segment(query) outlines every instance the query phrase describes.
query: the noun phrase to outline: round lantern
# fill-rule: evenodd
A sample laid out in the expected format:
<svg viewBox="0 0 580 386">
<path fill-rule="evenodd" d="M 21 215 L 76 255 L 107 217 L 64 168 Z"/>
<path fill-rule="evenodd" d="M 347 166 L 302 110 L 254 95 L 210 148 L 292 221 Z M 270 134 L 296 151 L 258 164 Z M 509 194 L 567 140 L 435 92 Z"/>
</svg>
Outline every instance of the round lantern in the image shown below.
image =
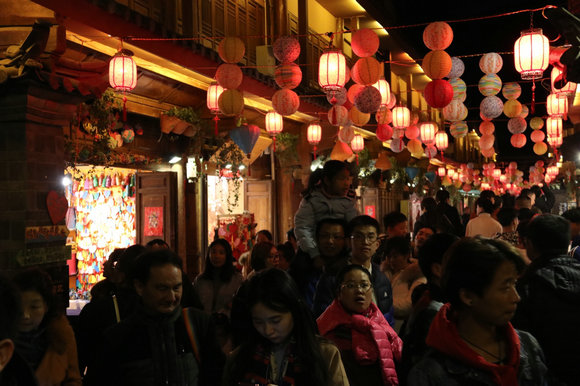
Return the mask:
<svg viewBox="0 0 580 386">
<path fill-rule="evenodd" d="M 133 142 L 135 135 L 135 133 L 133 129 L 129 128 L 125 129 L 124 129 L 121 134 L 122 139 L 125 143 L 129 143 Z"/>
<path fill-rule="evenodd" d="M 466 117 L 468 112 L 466 106 L 459 100 L 452 100 L 448 105 L 443 108 L 442 113 L 444 118 L 449 121 L 458 121 L 462 120 Z"/>
<path fill-rule="evenodd" d="M 438 130 L 438 125 L 434 122 L 424 122 L 419 125 L 420 135 L 421 141 L 426 144 L 429 144 L 433 142 L 435 138 L 435 134 L 436 134 Z"/>
<path fill-rule="evenodd" d="M 285 63 L 293 62 L 299 57 L 301 49 L 299 42 L 295 37 L 289 36 L 281 36 L 274 41 L 273 46 L 273 54 L 280 62 Z"/>
<path fill-rule="evenodd" d="M 375 114 L 375 118 L 378 124 L 390 124 L 392 121 L 392 112 L 389 108 L 385 107 L 381 107 Z"/>
<path fill-rule="evenodd" d="M 554 66 L 551 72 L 551 83 L 552 93 L 562 96 L 566 97 L 574 95 L 576 92 L 577 84 L 573 82 L 568 82 L 564 83 L 565 81 L 564 75 L 562 71 L 558 67 Z"/>
<path fill-rule="evenodd" d="M 411 114 L 410 125 L 417 125 L 417 122 L 418 124 L 420 118 L 419 113 L 420 112 L 415 111 L 411 111 Z"/>
<path fill-rule="evenodd" d="M 503 96 L 507 99 L 517 99 L 521 94 L 521 87 L 518 83 L 514 82 L 510 82 L 503 85 L 502 92 Z"/>
<path fill-rule="evenodd" d="M 510 139 L 510 141 L 513 147 L 518 148 L 522 148 L 526 143 L 526 136 L 523 134 L 513 134 Z"/>
<path fill-rule="evenodd" d="M 501 173 L 501 169 L 496 169 L 498 168 L 492 170 L 492 176 L 495 180 L 499 180 L 500 179 L 502 174 Z"/>
<path fill-rule="evenodd" d="M 495 96 L 489 96 L 484 98 L 480 104 L 480 113 L 489 119 L 493 119 L 499 117 L 503 110 L 503 103 L 499 97 Z"/>
<path fill-rule="evenodd" d="M 450 126 L 450 134 L 455 138 L 462 138 L 466 136 L 468 131 L 468 126 L 466 122 L 464 121 L 458 121 L 456 122 L 452 122 Z"/>
<path fill-rule="evenodd" d="M 497 74 L 493 73 L 491 74 L 486 74 L 480 79 L 478 84 L 478 88 L 481 94 L 485 96 L 490 96 L 498 94 L 502 86 L 502 82 L 500 78 Z"/>
<path fill-rule="evenodd" d="M 379 141 L 383 142 L 387 141 L 392 138 L 393 134 L 393 130 L 391 126 L 387 124 L 378 124 L 377 127 L 376 132 L 376 136 Z"/>
<path fill-rule="evenodd" d="M 220 107 L 219 109 L 218 101 L 220 96 L 224 90 L 222 86 L 220 86 L 217 82 L 213 82 L 208 88 L 207 93 L 207 106 L 210 111 L 215 114 L 219 113 Z"/>
<path fill-rule="evenodd" d="M 387 106 L 390 102 L 391 92 L 389 83 L 383 78 L 385 77 L 381 77 L 373 86 L 378 89 L 381 95 L 381 106 Z"/>
<path fill-rule="evenodd" d="M 240 38 L 236 37 L 225 37 L 220 43 L 218 47 L 218 53 L 220 57 L 225 63 L 229 63 L 233 64 L 237 63 L 241 61 L 245 53 L 245 47 L 244 43 Z"/>
<path fill-rule="evenodd" d="M 401 106 L 397 106 L 392 110 L 392 114 L 393 118 L 392 125 L 395 129 L 404 129 L 410 125 L 410 111 L 407 107 Z"/>
<path fill-rule="evenodd" d="M 319 61 L 319 70 L 318 75 L 319 85 L 325 90 L 331 90 L 335 91 L 338 90 L 344 86 L 346 82 L 346 60 L 341 51 L 331 49 L 322 54 Z"/>
<path fill-rule="evenodd" d="M 356 106 L 352 106 L 349 112 L 349 117 L 350 119 L 353 123 L 354 124 L 358 126 L 363 126 L 369 122 L 370 118 L 370 114 L 368 113 L 364 113 L 357 109 Z"/>
<path fill-rule="evenodd" d="M 437 154 L 437 150 L 434 144 L 430 144 L 426 146 L 424 150 L 426 156 L 430 159 L 436 156 Z"/>
<path fill-rule="evenodd" d="M 558 117 L 550 117 L 546 119 L 546 130 L 548 137 L 554 137 L 561 136 L 563 127 L 562 118 Z"/>
<path fill-rule="evenodd" d="M 357 60 L 357 61 L 353 66 L 351 70 L 351 76 L 354 82 L 363 85 L 372 85 L 377 82 L 382 74 L 382 64 L 372 57 L 365 57 Z"/>
<path fill-rule="evenodd" d="M 327 101 L 332 104 L 337 105 L 343 105 L 347 100 L 347 91 L 345 87 L 341 87 L 338 91 L 328 90 L 326 91 Z"/>
<path fill-rule="evenodd" d="M 495 154 L 495 150 L 492 145 L 492 147 L 488 149 L 482 149 L 481 152 L 482 155 L 487 158 L 492 158 Z"/>
<path fill-rule="evenodd" d="M 282 88 L 294 89 L 301 83 L 302 79 L 302 72 L 300 68 L 297 64 L 293 63 L 284 63 L 277 66 L 275 70 L 275 80 L 278 86 Z"/>
<path fill-rule="evenodd" d="M 545 137 L 545 133 L 541 130 L 533 130 L 530 136 L 532 142 L 536 143 L 544 141 Z"/>
<path fill-rule="evenodd" d="M 442 108 L 448 105 L 453 99 L 453 89 L 451 85 L 448 81 L 440 79 L 432 81 L 428 83 L 424 90 L 424 97 L 428 105 L 433 108 Z"/>
<path fill-rule="evenodd" d="M 466 99 L 466 84 L 462 79 L 458 78 L 454 78 L 449 80 L 450 85 L 451 84 L 453 91 L 453 100 L 459 100 L 463 103 Z"/>
<path fill-rule="evenodd" d="M 421 156 L 423 153 L 423 147 L 421 141 L 420 141 L 416 139 L 412 139 L 411 141 L 410 139 L 406 146 L 408 150 L 411 154 L 412 155 L 417 158 Z"/>
<path fill-rule="evenodd" d="M 479 62 L 479 66 L 482 72 L 486 74 L 494 74 L 498 73 L 501 69 L 503 65 L 503 60 L 499 54 L 495 53 L 487 53 L 482 56 Z"/>
<path fill-rule="evenodd" d="M 392 139 L 390 144 L 390 148 L 393 152 L 398 153 L 405 149 L 405 144 L 403 140 L 398 138 L 394 139 Z"/>
<path fill-rule="evenodd" d="M 346 127 L 342 127 L 339 131 L 338 133 L 338 137 L 339 141 L 341 141 L 345 143 L 350 143 L 354 137 L 355 133 L 354 129 L 350 126 Z"/>
<path fill-rule="evenodd" d="M 479 130 L 482 135 L 489 135 L 494 133 L 495 129 L 495 128 L 494 124 L 490 121 L 482 121 L 479 126 Z"/>
<path fill-rule="evenodd" d="M 232 64 L 224 63 L 219 66 L 216 72 L 215 77 L 218 83 L 225 89 L 237 89 L 240 85 L 243 79 L 243 74 L 241 69 L 237 64 Z"/>
<path fill-rule="evenodd" d="M 244 100 L 243 95 L 240 91 L 233 89 L 224 90 L 219 97 L 218 102 L 219 109 L 224 115 L 229 116 L 233 116 L 241 114 L 244 106 Z"/>
<path fill-rule="evenodd" d="M 525 119 L 529 114 L 529 110 L 527 106 L 523 104 L 522 105 L 522 110 L 518 117 L 520 117 Z"/>
<path fill-rule="evenodd" d="M 353 152 L 357 153 L 363 150 L 364 148 L 364 141 L 363 137 L 359 134 L 355 134 L 355 135 L 352 140 L 350 145 Z"/>
<path fill-rule="evenodd" d="M 272 97 L 272 105 L 275 111 L 284 116 L 292 115 L 297 111 L 300 105 L 300 100 L 298 95 L 293 91 L 289 89 L 282 89 L 277 91 L 276 91 Z"/>
<path fill-rule="evenodd" d="M 379 47 L 379 38 L 377 34 L 374 30 L 368 28 L 364 28 L 356 31 L 352 34 L 351 39 L 351 46 L 353 51 L 357 56 L 361 57 L 369 57 L 375 54 Z"/>
<path fill-rule="evenodd" d="M 568 112 L 568 97 L 561 97 L 555 94 L 548 95 L 546 105 L 547 113 L 552 116 L 565 116 Z"/>
<path fill-rule="evenodd" d="M 514 99 L 509 99 L 504 103 L 503 110 L 504 114 L 509 118 L 519 117 L 522 111 L 522 106 L 520 102 Z"/>
<path fill-rule="evenodd" d="M 458 78 L 462 76 L 464 72 L 465 68 L 465 66 L 463 62 L 460 58 L 456 57 L 452 57 L 452 67 L 448 75 L 448 78 L 451 79 Z"/>
<path fill-rule="evenodd" d="M 448 146 L 448 136 L 446 132 L 442 131 L 436 133 L 435 138 L 435 144 L 437 148 L 441 151 L 444 151 Z"/>
<path fill-rule="evenodd" d="M 546 153 L 548 149 L 547 144 L 544 142 L 538 142 L 534 144 L 533 149 L 534 153 L 537 155 L 542 155 Z"/>
<path fill-rule="evenodd" d="M 328 121 L 333 125 L 340 126 L 344 126 L 348 123 L 349 119 L 349 113 L 347 108 L 343 106 L 339 105 L 334 105 L 328 112 Z"/>
<path fill-rule="evenodd" d="M 121 51 L 112 58 L 109 64 L 109 85 L 117 91 L 126 92 L 133 90 L 136 86 L 137 82 L 137 68 L 135 62 L 131 56 L 126 55 Z"/>
<path fill-rule="evenodd" d="M 444 177 L 446 174 L 446 168 L 444 167 L 438 167 L 437 174 L 440 177 Z"/>
<path fill-rule="evenodd" d="M 398 138 L 403 139 L 406 129 L 394 129 L 393 132 L 393 138 Z"/>
<path fill-rule="evenodd" d="M 481 150 L 486 150 L 492 148 L 495 140 L 495 136 L 493 135 L 484 135 L 480 137 L 479 141 L 479 145 Z"/>
<path fill-rule="evenodd" d="M 391 95 L 389 105 L 388 103 L 387 108 L 391 109 L 395 106 L 397 102 L 396 97 L 392 91 L 391 90 Z"/>
<path fill-rule="evenodd" d="M 448 23 L 442 22 L 433 22 L 426 26 L 423 32 L 423 41 L 426 46 L 431 50 L 443 50 L 447 48 L 452 43 L 453 37 L 453 31 Z"/>
<path fill-rule="evenodd" d="M 275 136 L 280 133 L 283 129 L 283 116 L 278 113 L 274 111 L 271 111 L 266 114 L 265 121 L 265 129 L 271 136 Z"/>
<path fill-rule="evenodd" d="M 434 79 L 441 79 L 449 74 L 452 66 L 452 61 L 450 56 L 445 51 L 439 50 L 431 51 L 425 55 L 421 65 L 425 73 L 429 78 Z"/>
<path fill-rule="evenodd" d="M 521 75 L 522 79 L 527 80 L 541 78 L 544 70 L 546 69 L 549 63 L 549 41 L 542 33 L 542 29 L 532 29 L 530 30 L 521 32 L 521 37 L 515 42 L 514 49 L 514 54 L 515 68 Z"/>
<path fill-rule="evenodd" d="M 355 103 L 355 98 L 358 93 L 363 90 L 365 86 L 358 84 L 354 83 L 356 84 L 351 85 L 348 90 L 347 95 L 348 100 L 353 104 Z"/>
<path fill-rule="evenodd" d="M 534 130 L 538 130 L 544 127 L 544 122 L 542 118 L 540 117 L 535 117 L 530 120 L 530 127 Z"/>
<path fill-rule="evenodd" d="M 367 113 L 372 113 L 378 110 L 381 105 L 381 94 L 379 90 L 373 86 L 365 86 L 355 97 L 355 105 L 360 112 Z"/>
<path fill-rule="evenodd" d="M 417 139 L 420 135 L 420 130 L 418 126 L 416 125 L 411 125 L 405 129 L 405 137 L 409 139 Z"/>
</svg>

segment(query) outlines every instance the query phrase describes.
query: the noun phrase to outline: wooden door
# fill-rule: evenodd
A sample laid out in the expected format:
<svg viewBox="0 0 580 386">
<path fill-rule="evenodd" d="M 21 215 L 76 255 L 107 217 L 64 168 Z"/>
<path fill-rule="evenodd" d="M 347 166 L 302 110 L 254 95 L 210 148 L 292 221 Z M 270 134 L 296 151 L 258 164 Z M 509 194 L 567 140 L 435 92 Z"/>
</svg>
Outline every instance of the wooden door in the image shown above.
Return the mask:
<svg viewBox="0 0 580 386">
<path fill-rule="evenodd" d="M 246 180 L 244 184 L 245 188 L 245 200 L 244 207 L 246 211 L 254 214 L 254 220 L 257 224 L 256 231 L 267 229 L 274 235 L 276 231 L 274 228 L 273 209 L 272 204 L 272 180 L 266 180 L 250 181 Z"/>
<path fill-rule="evenodd" d="M 176 214 L 177 202 L 176 198 L 177 176 L 175 172 L 156 172 L 152 173 L 137 173 L 136 194 L 136 221 L 137 243 L 144 245 L 151 240 L 156 239 L 164 239 L 174 251 L 177 246 L 176 239 Z"/>
</svg>

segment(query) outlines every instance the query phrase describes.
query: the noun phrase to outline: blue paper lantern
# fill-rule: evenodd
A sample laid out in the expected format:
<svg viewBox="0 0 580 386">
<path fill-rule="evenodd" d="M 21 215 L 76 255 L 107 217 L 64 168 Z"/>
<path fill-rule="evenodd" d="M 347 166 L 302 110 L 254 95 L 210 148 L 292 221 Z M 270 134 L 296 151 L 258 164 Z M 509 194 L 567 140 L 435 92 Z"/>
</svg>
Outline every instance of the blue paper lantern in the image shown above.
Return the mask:
<svg viewBox="0 0 580 386">
<path fill-rule="evenodd" d="M 406 167 L 405 170 L 407 174 L 410 178 L 412 180 L 417 176 L 419 169 L 416 167 Z"/>
<path fill-rule="evenodd" d="M 260 128 L 255 125 L 243 125 L 235 128 L 230 131 L 230 137 L 239 148 L 249 157 L 251 152 L 255 145 L 259 137 L 260 133 Z"/>
</svg>

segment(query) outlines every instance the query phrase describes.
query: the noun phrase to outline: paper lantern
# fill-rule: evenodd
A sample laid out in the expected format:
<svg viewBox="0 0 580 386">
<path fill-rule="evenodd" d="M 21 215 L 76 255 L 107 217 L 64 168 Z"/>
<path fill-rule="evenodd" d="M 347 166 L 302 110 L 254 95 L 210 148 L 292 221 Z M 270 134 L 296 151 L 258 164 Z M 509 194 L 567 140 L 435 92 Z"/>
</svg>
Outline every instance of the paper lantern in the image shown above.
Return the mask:
<svg viewBox="0 0 580 386">
<path fill-rule="evenodd" d="M 514 99 L 508 99 L 504 104 L 503 108 L 503 112 L 508 118 L 512 118 L 517 117 L 521 114 L 522 110 L 522 106 L 520 102 Z"/>
<path fill-rule="evenodd" d="M 219 109 L 224 115 L 229 116 L 235 116 L 241 114 L 244 106 L 244 100 L 243 95 L 240 91 L 233 89 L 229 89 L 223 91 L 219 97 L 218 102 Z"/>
<path fill-rule="evenodd" d="M 381 77 L 373 86 L 378 89 L 381 95 L 381 101 L 380 105 L 382 106 L 386 106 L 390 103 L 391 93 L 390 86 L 388 82 L 383 78 L 385 77 Z"/>
<path fill-rule="evenodd" d="M 394 108 L 397 102 L 396 97 L 392 91 L 391 92 L 391 96 L 389 104 L 386 106 L 390 109 Z"/>
<path fill-rule="evenodd" d="M 117 91 L 124 92 L 128 92 L 134 89 L 137 83 L 137 68 L 135 62 L 131 56 L 126 55 L 122 52 L 118 52 L 111 60 L 109 64 L 109 83 L 111 87 Z"/>
<path fill-rule="evenodd" d="M 552 137 L 561 136 L 562 134 L 563 125 L 562 118 L 560 117 L 550 117 L 546 119 L 546 130 L 548 137 Z"/>
<path fill-rule="evenodd" d="M 520 117 L 525 119 L 529 114 L 529 110 L 527 106 L 523 104 L 522 105 L 522 110 L 518 117 Z"/>
<path fill-rule="evenodd" d="M 363 137 L 359 134 L 355 134 L 355 135 L 351 142 L 351 149 L 352 149 L 354 153 L 358 153 L 364 149 L 364 141 Z"/>
<path fill-rule="evenodd" d="M 275 136 L 280 133 L 283 129 L 283 116 L 278 113 L 274 111 L 270 111 L 266 114 L 265 121 L 265 129 L 271 136 Z"/>
<path fill-rule="evenodd" d="M 391 140 L 390 147 L 391 151 L 396 152 L 394 153 L 399 153 L 405 149 L 405 146 L 404 141 L 398 138 Z"/>
<path fill-rule="evenodd" d="M 440 151 L 444 151 L 448 146 L 448 136 L 446 132 L 442 131 L 436 133 L 435 138 L 435 144 Z"/>
<path fill-rule="evenodd" d="M 277 66 L 275 70 L 275 80 L 278 86 L 282 88 L 294 89 L 301 83 L 302 79 L 302 72 L 300 68 L 297 64 L 293 63 L 285 63 Z"/>
<path fill-rule="evenodd" d="M 547 144 L 544 142 L 538 142 L 534 144 L 533 149 L 534 153 L 538 155 L 542 155 L 546 153 L 548 149 Z"/>
<path fill-rule="evenodd" d="M 379 47 L 379 38 L 377 34 L 374 30 L 368 28 L 364 28 L 356 31 L 352 34 L 351 39 L 351 46 L 353 51 L 357 56 L 362 57 L 369 57 L 375 54 Z"/>
<path fill-rule="evenodd" d="M 275 92 L 272 97 L 272 105 L 275 111 L 284 116 L 292 115 L 297 111 L 300 105 L 300 100 L 298 95 L 293 91 L 289 89 L 282 89 Z"/>
<path fill-rule="evenodd" d="M 327 100 L 330 103 L 334 105 L 343 105 L 347 100 L 347 91 L 345 87 L 341 87 L 340 89 L 336 90 L 328 90 L 324 92 L 326 92 Z"/>
<path fill-rule="evenodd" d="M 407 107 L 401 106 L 397 106 L 392 110 L 392 114 L 393 118 L 392 125 L 395 129 L 404 129 L 410 125 L 410 111 Z"/>
<path fill-rule="evenodd" d="M 311 123 L 310 123 L 307 129 L 307 139 L 310 145 L 317 145 L 321 140 L 322 129 L 320 124 L 318 123 L 320 122 L 313 122 Z"/>
<path fill-rule="evenodd" d="M 503 60 L 499 54 L 495 53 L 486 53 L 481 57 L 479 62 L 479 66 L 482 72 L 486 74 L 494 74 L 498 73 L 501 69 L 503 65 Z"/>
<path fill-rule="evenodd" d="M 377 112 L 375 115 L 375 118 L 378 124 L 390 124 L 392 121 L 392 112 L 389 108 L 385 107 L 381 107 Z"/>
<path fill-rule="evenodd" d="M 546 107 L 547 113 L 552 116 L 565 116 L 568 112 L 568 97 L 560 97 L 555 94 L 550 94 L 547 98 Z"/>
<path fill-rule="evenodd" d="M 328 112 L 327 117 L 330 124 L 338 126 L 344 126 L 348 123 L 349 119 L 349 113 L 347 108 L 343 106 L 338 105 L 334 105 Z"/>
<path fill-rule="evenodd" d="M 495 96 L 489 96 L 484 98 L 480 104 L 480 113 L 489 119 L 493 119 L 499 117 L 503 111 L 503 103 L 499 97 Z"/>
<path fill-rule="evenodd" d="M 229 131 L 230 137 L 234 142 L 249 158 L 252 151 L 260 135 L 260 128 L 257 126 L 252 124 L 248 125 L 244 124 Z"/>
<path fill-rule="evenodd" d="M 352 80 L 356 83 L 363 85 L 372 85 L 377 82 L 382 74 L 382 64 L 372 57 L 364 57 L 357 60 L 357 62 L 353 66 L 351 70 L 351 74 Z"/>
<path fill-rule="evenodd" d="M 441 79 L 449 74 L 452 66 L 452 61 L 450 56 L 445 51 L 439 50 L 431 51 L 425 55 L 421 65 L 423 70 L 427 76 L 433 79 Z"/>
<path fill-rule="evenodd" d="M 492 158 L 495 154 L 495 150 L 492 145 L 492 147 L 488 149 L 482 149 L 481 152 L 482 155 L 487 158 Z"/>
<path fill-rule="evenodd" d="M 387 124 L 378 124 L 377 127 L 376 132 L 376 136 L 379 141 L 384 142 L 390 140 L 393 136 L 393 130 L 391 126 Z"/>
<path fill-rule="evenodd" d="M 502 93 L 505 98 L 509 100 L 512 99 L 517 99 L 521 94 L 521 87 L 518 83 L 514 82 L 505 83 L 502 89 Z"/>
<path fill-rule="evenodd" d="M 358 84 L 354 84 L 350 86 L 347 93 L 348 100 L 353 104 L 355 103 L 355 98 L 358 93 L 363 90 L 365 86 L 363 85 Z"/>
<path fill-rule="evenodd" d="M 534 130 L 538 130 L 544 127 L 544 122 L 542 118 L 540 117 L 535 117 L 530 120 L 530 127 Z"/>
<path fill-rule="evenodd" d="M 406 146 L 408 150 L 414 157 L 418 158 L 423 155 L 423 147 L 421 142 L 417 139 L 412 139 L 411 141 L 410 139 Z"/>
<path fill-rule="evenodd" d="M 452 67 L 448 75 L 448 78 L 451 79 L 458 78 L 462 76 L 464 72 L 465 68 L 464 62 L 459 58 L 457 57 L 452 57 Z"/>
<path fill-rule="evenodd" d="M 338 90 L 344 86 L 346 82 L 346 60 L 341 51 L 332 49 L 322 53 L 319 62 L 319 70 L 318 75 L 319 85 L 325 90 Z"/>
<path fill-rule="evenodd" d="M 375 163 L 375 168 L 381 170 L 388 170 L 392 169 L 392 164 L 389 158 L 388 157 L 387 152 L 383 151 L 381 151 L 378 156 L 378 158 Z"/>
<path fill-rule="evenodd" d="M 405 129 L 405 137 L 409 139 L 417 139 L 420 135 L 420 130 L 418 126 L 416 125 L 411 125 Z"/>
<path fill-rule="evenodd" d="M 444 167 L 439 167 L 437 171 L 437 175 L 440 177 L 444 177 L 446 174 L 446 168 Z"/>
<path fill-rule="evenodd" d="M 396 138 L 403 139 L 406 129 L 393 129 L 393 138 Z"/>
<path fill-rule="evenodd" d="M 495 180 L 499 180 L 502 174 L 501 173 L 501 169 L 496 169 L 498 168 L 492 170 L 492 176 Z"/>
<path fill-rule="evenodd" d="M 574 95 L 576 92 L 577 84 L 573 82 L 568 81 L 567 83 L 565 80 L 564 73 L 558 67 L 554 66 L 551 72 L 551 85 L 552 93 L 556 94 L 560 96 L 564 96 L 566 97 Z"/>
<path fill-rule="evenodd" d="M 513 134 L 510 139 L 510 141 L 513 147 L 518 148 L 522 148 L 526 143 L 526 136 L 523 134 Z"/>
<path fill-rule="evenodd" d="M 542 33 L 542 29 L 531 29 L 526 31 L 522 31 L 519 39 L 515 42 L 514 49 L 514 56 L 515 68 L 521 75 L 522 79 L 527 80 L 541 78 L 544 70 L 546 69 L 549 63 L 549 41 Z"/>
<path fill-rule="evenodd" d="M 206 100 L 208 109 L 214 114 L 217 114 L 220 110 L 218 102 L 220 96 L 224 90 L 222 86 L 220 86 L 217 82 L 213 82 L 215 83 L 210 84 L 207 91 L 207 95 Z"/>
<path fill-rule="evenodd" d="M 480 79 L 478 84 L 478 88 L 481 94 L 485 96 L 490 96 L 498 94 L 502 87 L 502 82 L 500 78 L 497 74 L 493 73 L 491 74 L 486 74 Z"/>
<path fill-rule="evenodd" d="M 545 137 L 545 133 L 541 130 L 533 130 L 530 136 L 532 142 L 536 143 L 544 141 Z"/>
<path fill-rule="evenodd" d="M 444 118 L 449 121 L 457 121 L 464 120 L 466 117 L 468 112 L 466 106 L 459 100 L 452 100 L 448 105 L 443 108 L 442 113 Z"/>
<path fill-rule="evenodd" d="M 435 138 L 435 134 L 436 134 L 438 130 L 438 125 L 434 122 L 424 122 L 419 125 L 420 135 L 421 141 L 426 144 L 429 144 L 433 142 Z"/>
<path fill-rule="evenodd" d="M 557 148 L 562 145 L 563 141 L 562 135 L 555 136 L 551 136 L 549 135 L 548 134 L 547 141 L 552 147 Z"/>
<path fill-rule="evenodd" d="M 452 43 L 453 37 L 453 31 L 448 23 L 442 22 L 433 22 L 426 26 L 423 32 L 423 41 L 426 46 L 431 50 L 443 50 L 447 48 Z"/>
<path fill-rule="evenodd" d="M 363 126 L 369 122 L 370 118 L 370 113 L 364 113 L 357 109 L 356 106 L 352 106 L 349 112 L 349 115 L 350 119 L 353 123 L 354 124 L 358 126 Z"/>
<path fill-rule="evenodd" d="M 354 129 L 350 126 L 346 127 L 342 127 L 339 131 L 338 133 L 338 137 L 339 141 L 341 141 L 345 143 L 350 143 L 354 137 L 355 133 Z"/>
<path fill-rule="evenodd" d="M 479 145 L 481 150 L 484 150 L 492 148 L 495 140 L 495 136 L 493 135 L 484 135 L 480 137 L 479 141 Z"/>
<path fill-rule="evenodd" d="M 426 146 L 424 150 L 426 156 L 430 159 L 436 156 L 437 154 L 437 150 L 434 144 L 430 144 Z"/>
<path fill-rule="evenodd" d="M 124 129 L 121 134 L 122 140 L 126 143 L 132 143 L 135 137 L 135 133 L 133 129 L 129 128 L 125 129 Z"/>
<path fill-rule="evenodd" d="M 245 44 L 240 38 L 236 37 L 225 37 L 220 43 L 218 47 L 218 53 L 220 57 L 225 63 L 229 63 L 234 64 L 239 62 L 242 60 L 245 53 Z"/>
<path fill-rule="evenodd" d="M 240 67 L 236 64 L 232 64 L 224 63 L 219 66 L 216 72 L 215 77 L 218 83 L 225 89 L 236 89 L 240 86 L 243 79 L 243 74 Z"/>
<path fill-rule="evenodd" d="M 424 90 L 424 97 L 428 105 L 433 108 L 442 108 L 448 105 L 453 99 L 453 89 L 451 85 L 448 81 L 440 79 L 436 79 L 428 83 Z"/>
<path fill-rule="evenodd" d="M 466 84 L 462 79 L 458 78 L 453 78 L 455 79 L 450 79 L 449 82 L 452 87 L 453 91 L 453 100 L 459 100 L 463 103 L 466 99 L 466 88 L 467 90 Z"/>
<path fill-rule="evenodd" d="M 273 46 L 273 54 L 280 62 L 285 63 L 293 62 L 299 57 L 301 49 L 299 42 L 295 37 L 289 36 L 281 36 L 274 41 Z"/>
<path fill-rule="evenodd" d="M 466 136 L 468 131 L 468 126 L 466 122 L 464 121 L 458 121 L 456 122 L 452 122 L 450 126 L 450 134 L 455 138 L 462 138 Z"/>
<path fill-rule="evenodd" d="M 372 113 L 377 111 L 381 105 L 381 94 L 379 90 L 373 86 L 365 86 L 355 97 L 355 105 L 359 111 L 366 113 Z"/>
<path fill-rule="evenodd" d="M 495 128 L 494 124 L 490 121 L 482 121 L 479 126 L 479 130 L 482 135 L 489 135 L 494 133 L 495 129 Z"/>
<path fill-rule="evenodd" d="M 353 155 L 353 154 L 352 150 L 348 144 L 341 141 L 337 141 L 330 155 L 330 159 L 335 160 L 345 161 Z"/>
</svg>

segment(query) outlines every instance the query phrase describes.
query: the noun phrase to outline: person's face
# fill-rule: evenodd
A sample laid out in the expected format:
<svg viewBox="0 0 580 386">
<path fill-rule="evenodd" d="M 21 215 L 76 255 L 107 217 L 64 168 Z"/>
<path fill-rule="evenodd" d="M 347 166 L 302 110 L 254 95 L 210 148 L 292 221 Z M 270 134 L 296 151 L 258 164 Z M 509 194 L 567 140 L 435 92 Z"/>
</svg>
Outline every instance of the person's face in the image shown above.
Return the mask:
<svg viewBox="0 0 580 386">
<path fill-rule="evenodd" d="M 403 221 L 393 226 L 388 228 L 387 231 L 388 237 L 403 237 L 407 235 L 408 233 L 408 221 Z"/>
<path fill-rule="evenodd" d="M 141 298 L 145 307 L 151 312 L 162 314 L 168 314 L 174 311 L 179 306 L 182 295 L 182 270 L 172 264 L 166 264 L 161 266 L 157 266 L 150 268 L 150 276 L 146 284 L 136 280 L 135 285 L 137 292 Z"/>
<path fill-rule="evenodd" d="M 344 169 L 338 173 L 331 179 L 326 178 L 324 179 L 325 185 L 325 189 L 327 193 L 333 196 L 346 196 L 352 182 L 352 178 L 348 170 Z"/>
<path fill-rule="evenodd" d="M 354 229 L 350 240 L 351 244 L 352 255 L 353 261 L 359 264 L 364 264 L 368 263 L 376 251 L 379 243 L 377 231 L 374 226 L 367 225 L 369 226 L 359 226 Z"/>
<path fill-rule="evenodd" d="M 346 274 L 342 283 L 341 284 L 338 296 L 339 301 L 348 312 L 361 314 L 367 311 L 372 300 L 372 285 L 367 274 L 358 269 L 354 269 Z"/>
<path fill-rule="evenodd" d="M 260 243 L 261 242 L 268 242 L 270 241 L 265 234 L 261 233 L 258 233 L 256 236 L 256 244 Z"/>
<path fill-rule="evenodd" d="M 428 239 L 434 234 L 433 230 L 429 228 L 420 228 L 415 236 L 415 247 L 418 248 L 422 246 L 425 242 Z"/>
<path fill-rule="evenodd" d="M 278 267 L 279 263 L 280 257 L 279 253 L 276 247 L 272 247 L 269 254 L 266 259 L 266 268 L 269 268 Z"/>
<path fill-rule="evenodd" d="M 294 324 L 293 318 L 291 312 L 282 312 L 271 309 L 260 302 L 254 305 L 251 309 L 252 320 L 254 327 L 259 334 L 274 344 L 279 344 L 287 341 L 293 332 Z"/>
<path fill-rule="evenodd" d="M 388 262 L 390 269 L 394 272 L 398 272 L 405 268 L 409 265 L 409 259 L 411 257 L 407 254 L 401 254 L 395 253 L 388 257 Z"/>
<path fill-rule="evenodd" d="M 532 207 L 535 203 L 536 197 L 535 193 L 530 192 L 528 195 L 528 196 L 530 199 L 530 200 Z"/>
<path fill-rule="evenodd" d="M 337 224 L 324 224 L 320 229 L 318 237 L 318 245 L 321 255 L 325 257 L 335 257 L 339 255 L 344 249 L 346 243 L 345 238 L 345 234 L 344 230 L 342 226 Z"/>
<path fill-rule="evenodd" d="M 18 324 L 18 328 L 19 332 L 28 332 L 36 330 L 42 322 L 48 310 L 48 307 L 41 294 L 34 290 L 21 291 L 22 309 L 22 315 Z"/>
<path fill-rule="evenodd" d="M 226 251 L 224 247 L 222 245 L 216 244 L 210 248 L 209 256 L 211 264 L 215 267 L 218 268 L 222 267 L 225 264 L 226 260 Z"/>
<path fill-rule="evenodd" d="M 518 274 L 515 265 L 510 262 L 503 262 L 498 268 L 489 287 L 484 291 L 483 296 L 480 297 L 475 294 L 468 292 L 468 307 L 476 320 L 495 326 L 502 326 L 508 323 L 516 312 L 517 303 L 521 300 L 516 290 L 516 283 L 518 278 Z"/>
</svg>

